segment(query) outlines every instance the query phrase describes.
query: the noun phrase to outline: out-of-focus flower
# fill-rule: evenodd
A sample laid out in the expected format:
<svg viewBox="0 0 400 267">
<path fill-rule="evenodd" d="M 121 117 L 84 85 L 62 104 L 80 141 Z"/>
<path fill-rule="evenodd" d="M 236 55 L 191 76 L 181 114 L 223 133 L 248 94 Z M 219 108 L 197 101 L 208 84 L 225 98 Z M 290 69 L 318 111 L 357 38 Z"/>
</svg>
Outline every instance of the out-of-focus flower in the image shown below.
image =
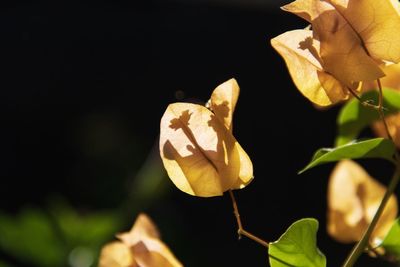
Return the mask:
<svg viewBox="0 0 400 267">
<path fill-rule="evenodd" d="M 392 0 L 384 0 L 380 1 L 370 0 L 361 1 L 355 0 L 298 0 L 282 7 L 283 9 L 297 15 L 311 23 L 312 30 L 296 30 L 287 32 L 272 39 L 271 44 L 280 54 L 284 58 L 294 83 L 303 95 L 318 106 L 328 106 L 347 99 L 349 95 L 349 89 L 356 90 L 360 88 L 360 82 L 377 80 L 385 75 L 381 67 L 389 63 L 398 63 L 400 59 L 400 36 L 396 32 L 400 27 L 399 2 Z"/>
<path fill-rule="evenodd" d="M 396 114 L 392 114 L 385 116 L 386 124 L 387 122 L 389 132 L 391 135 L 395 144 L 399 149 L 400 147 L 400 113 L 394 113 Z M 388 138 L 383 122 L 379 121 L 375 121 L 372 125 L 372 128 L 376 135 L 383 137 Z"/>
<path fill-rule="evenodd" d="M 239 189 L 244 187 L 253 179 L 253 168 L 251 160 L 232 134 L 232 120 L 233 114 L 239 94 L 239 87 L 235 79 L 231 79 L 215 88 L 207 105 L 209 109 L 204 106 L 190 103 L 175 103 L 168 106 L 161 120 L 160 129 L 160 153 L 165 168 L 170 178 L 179 189 L 189 194 L 204 197 L 218 196 L 231 189 Z"/>
<path fill-rule="evenodd" d="M 142 213 L 137 218 L 132 228 L 129 232 L 118 234 L 117 237 L 120 241 L 115 241 L 107 244 L 102 248 L 99 261 L 99 267 L 181 267 L 183 266 L 176 258 L 165 244 L 160 240 L 160 236 L 156 227 L 148 216 Z"/>
<path fill-rule="evenodd" d="M 333 238 L 340 242 L 347 243 L 356 242 L 360 240 L 364 232 L 370 223 L 386 191 L 385 187 L 373 178 L 359 165 L 351 160 L 341 160 L 335 167 L 330 178 L 328 188 L 328 212 L 327 231 Z M 370 242 L 374 245 L 379 244 L 386 235 L 396 218 L 398 211 L 398 204 L 396 196 L 392 195 L 389 200 L 371 236 Z"/>
</svg>

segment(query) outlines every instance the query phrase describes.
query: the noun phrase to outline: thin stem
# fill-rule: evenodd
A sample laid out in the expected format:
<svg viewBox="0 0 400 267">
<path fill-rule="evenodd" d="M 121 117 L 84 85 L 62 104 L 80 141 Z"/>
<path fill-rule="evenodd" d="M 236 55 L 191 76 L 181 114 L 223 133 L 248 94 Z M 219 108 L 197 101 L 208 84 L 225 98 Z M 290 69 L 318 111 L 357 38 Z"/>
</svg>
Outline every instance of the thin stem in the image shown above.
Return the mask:
<svg viewBox="0 0 400 267">
<path fill-rule="evenodd" d="M 355 246 L 347 258 L 343 266 L 346 267 L 352 267 L 368 245 L 370 237 L 389 199 L 393 193 L 400 179 L 400 167 L 399 163 L 391 180 L 387 190 L 381 202 L 379 207 L 367 229 L 364 233 L 361 239 Z"/>
<path fill-rule="evenodd" d="M 382 112 L 383 104 L 383 92 L 381 83 L 380 79 L 377 79 L 378 89 L 379 93 L 378 98 L 379 96 L 378 102 L 379 108 Z"/>
<path fill-rule="evenodd" d="M 232 191 L 233 190 L 229 190 L 229 192 L 231 199 L 234 211 L 234 213 L 237 223 L 238 227 L 238 231 L 239 239 L 241 238 L 241 232 L 243 229 L 240 217 L 240 215 L 237 204 L 236 200 Z"/>
<path fill-rule="evenodd" d="M 263 246 L 268 248 L 269 247 L 269 243 L 254 235 L 247 231 L 243 228 L 242 223 L 240 218 L 240 214 L 238 208 L 236 200 L 232 191 L 233 190 L 229 190 L 230 197 L 232 202 L 234 214 L 237 222 L 238 228 L 237 232 L 240 240 L 242 235 L 247 237 L 252 240 L 262 245 Z"/>
<path fill-rule="evenodd" d="M 362 100 L 357 94 L 354 90 L 349 87 L 347 87 L 347 88 L 352 95 L 365 107 L 371 108 L 375 110 L 379 110 L 379 106 L 375 105 L 372 104 L 367 101 Z"/>
<path fill-rule="evenodd" d="M 372 233 L 381 216 L 386 205 L 388 201 L 392 195 L 400 180 L 400 159 L 399 155 L 397 151 L 395 151 L 396 164 L 396 168 L 383 198 L 371 222 L 366 230 L 363 235 L 361 239 L 354 247 L 342 267 L 352 267 L 368 245 L 369 245 L 369 240 Z M 385 130 L 388 137 L 391 141 L 394 141 L 390 133 L 384 116 L 383 107 L 383 93 L 381 83 L 379 79 L 378 80 L 379 97 L 378 104 L 378 112 L 381 120 L 385 126 Z"/>
<path fill-rule="evenodd" d="M 394 140 L 389 130 L 389 128 L 387 122 L 385 118 L 383 103 L 383 92 L 381 83 L 380 79 L 377 79 L 378 88 L 379 92 L 379 110 L 378 108 L 380 118 L 384 126 L 388 139 L 392 141 L 394 144 Z M 400 168 L 400 156 L 398 151 L 396 149 L 394 154 L 397 166 L 397 168 Z"/>
<path fill-rule="evenodd" d="M 263 246 L 268 248 L 269 247 L 269 243 L 265 241 L 250 233 L 243 229 L 240 230 L 240 231 L 242 235 L 247 237 L 260 244 Z"/>
<path fill-rule="evenodd" d="M 389 129 L 383 110 L 384 109 L 383 104 L 383 93 L 382 86 L 380 80 L 381 79 L 377 79 L 378 86 L 379 92 L 379 109 L 378 109 L 380 117 L 381 120 L 384 125 L 385 131 L 387 135 L 388 139 L 394 142 L 394 140 L 389 130 Z M 398 152 L 396 150 L 395 154 L 395 158 L 397 163 L 400 164 L 400 156 Z"/>
</svg>

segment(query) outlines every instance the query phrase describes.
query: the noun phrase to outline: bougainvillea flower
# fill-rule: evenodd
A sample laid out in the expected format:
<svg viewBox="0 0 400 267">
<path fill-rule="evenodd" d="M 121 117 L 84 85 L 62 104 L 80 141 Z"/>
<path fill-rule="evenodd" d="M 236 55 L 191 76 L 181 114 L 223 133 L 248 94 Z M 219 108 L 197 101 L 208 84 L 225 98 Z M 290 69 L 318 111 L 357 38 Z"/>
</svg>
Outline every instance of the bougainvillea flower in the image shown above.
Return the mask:
<svg viewBox="0 0 400 267">
<path fill-rule="evenodd" d="M 295 84 L 302 93 L 311 101 L 320 106 L 327 106 L 346 99 L 348 95 L 348 88 L 354 90 L 359 87 L 360 82 L 375 80 L 384 76 L 381 66 L 390 63 L 398 63 L 400 59 L 400 36 L 396 33 L 400 26 L 399 4 L 392 0 L 384 0 L 380 1 L 370 0 L 359 1 L 355 0 L 297 0 L 283 7 L 283 9 L 293 13 L 308 21 L 312 26 L 312 31 L 306 30 L 297 30 L 285 33 L 271 40 L 272 45 L 284 59 Z"/>
<path fill-rule="evenodd" d="M 359 165 L 353 161 L 349 160 L 343 160 L 336 165 L 330 177 L 328 188 L 328 214 L 327 228 L 328 232 L 332 237 L 340 242 L 347 243 L 355 242 L 359 241 L 370 223 L 386 191 L 385 187 L 373 178 Z M 383 240 L 396 218 L 398 211 L 398 205 L 396 196 L 392 194 L 371 236 L 370 240 L 372 244 L 376 244 Z"/>
<path fill-rule="evenodd" d="M 132 228 L 129 232 L 118 234 L 117 237 L 120 241 L 115 241 L 105 245 L 101 251 L 99 262 L 99 267 L 179 267 L 183 266 L 175 257 L 166 245 L 160 240 L 160 236 L 155 226 L 149 217 L 142 213 L 137 218 Z"/>
<path fill-rule="evenodd" d="M 239 87 L 235 79 L 231 79 L 217 87 L 213 92 L 207 105 L 209 108 L 196 104 L 183 102 L 170 104 L 162 117 L 160 125 L 160 154 L 165 168 L 172 182 L 181 190 L 192 195 L 204 197 L 218 196 L 231 189 L 240 189 L 247 185 L 253 178 L 253 169 L 251 160 L 232 134 L 232 120 L 233 114 L 239 94 Z"/>
<path fill-rule="evenodd" d="M 282 34 L 272 39 L 271 44 L 280 54 L 284 58 L 290 74 L 295 85 L 303 95 L 318 106 L 328 106 L 339 102 L 348 98 L 349 93 L 346 87 L 333 76 L 324 70 L 320 54 L 320 42 L 313 38 L 313 33 L 309 30 L 294 30 Z"/>
</svg>

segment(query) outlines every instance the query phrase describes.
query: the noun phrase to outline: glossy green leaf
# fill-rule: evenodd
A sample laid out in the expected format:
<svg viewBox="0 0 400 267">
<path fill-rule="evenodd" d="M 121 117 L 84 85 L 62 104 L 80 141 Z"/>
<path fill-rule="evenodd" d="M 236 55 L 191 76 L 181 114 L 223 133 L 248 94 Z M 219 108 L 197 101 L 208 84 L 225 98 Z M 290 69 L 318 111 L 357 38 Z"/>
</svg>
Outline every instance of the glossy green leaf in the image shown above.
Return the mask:
<svg viewBox="0 0 400 267">
<path fill-rule="evenodd" d="M 378 111 L 365 107 L 356 99 L 352 99 L 345 104 L 338 115 L 337 123 L 338 129 L 338 135 L 335 141 L 335 146 L 341 146 L 357 138 L 362 130 L 370 125 L 374 121 L 379 119 Z M 385 114 L 390 114 L 400 110 L 400 92 L 393 89 L 385 88 L 383 90 L 383 105 L 385 109 Z M 360 97 L 364 101 L 369 101 L 374 104 L 378 103 L 378 91 L 368 91 Z"/>
<path fill-rule="evenodd" d="M 277 241 L 270 243 L 269 250 L 269 258 L 271 267 L 296 267 L 300 266 L 305 267 L 322 267 L 326 266 L 326 259 L 322 252 L 316 247 L 316 241 L 318 226 L 318 220 L 311 218 L 304 218 L 293 223 L 281 237 Z"/>
<path fill-rule="evenodd" d="M 400 218 L 398 218 L 394 223 L 381 245 L 385 250 L 387 253 L 396 258 L 400 261 Z"/>
<path fill-rule="evenodd" d="M 393 162 L 393 156 L 395 151 L 395 147 L 392 141 L 382 138 L 375 138 L 361 141 L 357 141 L 353 142 L 334 148 L 322 148 L 317 151 L 308 165 L 298 173 L 301 174 L 307 170 L 319 165 L 326 163 L 338 161 L 344 159 L 374 158 L 379 158 L 386 159 Z"/>
</svg>

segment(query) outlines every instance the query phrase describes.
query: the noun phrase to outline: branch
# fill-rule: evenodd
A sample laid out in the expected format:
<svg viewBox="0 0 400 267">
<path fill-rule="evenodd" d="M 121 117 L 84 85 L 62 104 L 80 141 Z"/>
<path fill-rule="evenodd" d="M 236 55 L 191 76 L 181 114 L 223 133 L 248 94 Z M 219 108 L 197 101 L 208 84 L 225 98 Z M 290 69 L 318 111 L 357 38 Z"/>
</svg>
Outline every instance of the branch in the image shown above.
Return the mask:
<svg viewBox="0 0 400 267">
<path fill-rule="evenodd" d="M 245 230 L 244 229 L 242 225 L 238 208 L 236 200 L 232 191 L 233 190 L 229 190 L 229 192 L 231 199 L 233 207 L 235 217 L 237 222 L 238 228 L 237 232 L 240 240 L 242 235 L 247 237 L 267 248 L 269 247 L 269 243 L 256 236 Z"/>
</svg>

